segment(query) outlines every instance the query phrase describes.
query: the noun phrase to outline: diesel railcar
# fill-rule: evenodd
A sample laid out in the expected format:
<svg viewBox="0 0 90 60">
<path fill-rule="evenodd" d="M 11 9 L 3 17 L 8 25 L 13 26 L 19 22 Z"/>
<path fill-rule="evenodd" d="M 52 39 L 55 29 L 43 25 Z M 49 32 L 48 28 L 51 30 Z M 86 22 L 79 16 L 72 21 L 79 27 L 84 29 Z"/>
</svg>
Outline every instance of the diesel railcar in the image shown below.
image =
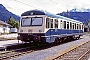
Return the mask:
<svg viewBox="0 0 90 60">
<path fill-rule="evenodd" d="M 21 41 L 28 42 L 46 42 L 51 43 L 55 42 L 57 43 L 62 41 L 66 39 L 67 38 L 71 38 L 75 39 L 80 38 L 80 37 L 83 33 L 83 23 L 77 20 L 72 19 L 68 18 L 58 15 L 53 14 L 46 11 L 40 10 L 29 10 L 31 11 L 27 11 L 23 13 L 22 14 L 20 20 L 20 25 L 18 35 L 19 33 Z"/>
</svg>

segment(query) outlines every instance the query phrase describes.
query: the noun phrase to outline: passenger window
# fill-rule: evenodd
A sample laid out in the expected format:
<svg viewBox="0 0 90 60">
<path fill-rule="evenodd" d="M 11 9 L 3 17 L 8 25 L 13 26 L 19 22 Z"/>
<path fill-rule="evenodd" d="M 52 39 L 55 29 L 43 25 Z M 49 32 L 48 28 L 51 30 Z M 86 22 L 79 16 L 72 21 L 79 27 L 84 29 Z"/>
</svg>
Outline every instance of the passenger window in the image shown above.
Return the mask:
<svg viewBox="0 0 90 60">
<path fill-rule="evenodd" d="M 51 28 L 53 28 L 53 19 L 51 19 Z"/>
<path fill-rule="evenodd" d="M 66 21 L 64 21 L 64 29 L 66 29 Z"/>
<path fill-rule="evenodd" d="M 53 24 L 55 24 L 55 28 L 58 28 L 58 21 L 59 20 L 55 19 L 55 23 Z"/>
<path fill-rule="evenodd" d="M 79 28 L 81 31 L 81 24 L 79 24 Z"/>
<path fill-rule="evenodd" d="M 77 26 L 77 31 L 79 28 L 78 27 L 78 23 Z"/>
<path fill-rule="evenodd" d="M 49 18 L 46 18 L 46 28 L 49 28 Z"/>
<path fill-rule="evenodd" d="M 69 22 L 67 22 L 67 29 L 69 29 Z"/>
<path fill-rule="evenodd" d="M 83 26 L 82 24 L 82 29 L 80 30 L 83 30 Z"/>
<path fill-rule="evenodd" d="M 76 28 L 76 22 L 75 24 L 75 30 Z"/>
<path fill-rule="evenodd" d="M 62 30 L 62 19 L 60 22 L 60 27 Z"/>
<path fill-rule="evenodd" d="M 70 29 L 72 29 L 72 23 L 70 21 Z"/>
<path fill-rule="evenodd" d="M 72 23 L 72 29 L 74 29 L 74 23 Z"/>
</svg>

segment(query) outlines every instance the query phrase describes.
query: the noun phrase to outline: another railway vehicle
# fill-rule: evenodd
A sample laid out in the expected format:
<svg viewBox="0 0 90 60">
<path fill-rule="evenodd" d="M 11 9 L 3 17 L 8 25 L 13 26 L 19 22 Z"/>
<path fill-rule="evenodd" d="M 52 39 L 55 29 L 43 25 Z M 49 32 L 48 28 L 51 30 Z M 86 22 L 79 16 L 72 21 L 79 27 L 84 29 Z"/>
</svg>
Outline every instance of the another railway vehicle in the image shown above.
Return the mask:
<svg viewBox="0 0 90 60">
<path fill-rule="evenodd" d="M 83 33 L 83 23 L 79 21 L 72 19 L 68 18 L 58 15 L 53 14 L 46 11 L 40 10 L 29 10 L 31 11 L 27 11 L 23 13 L 22 14 L 20 20 L 20 25 L 18 34 L 20 35 L 21 41 L 28 42 L 43 42 L 54 43 L 52 42 L 58 43 L 63 41 L 68 38 L 77 39 L 81 38 L 80 37 Z"/>
</svg>

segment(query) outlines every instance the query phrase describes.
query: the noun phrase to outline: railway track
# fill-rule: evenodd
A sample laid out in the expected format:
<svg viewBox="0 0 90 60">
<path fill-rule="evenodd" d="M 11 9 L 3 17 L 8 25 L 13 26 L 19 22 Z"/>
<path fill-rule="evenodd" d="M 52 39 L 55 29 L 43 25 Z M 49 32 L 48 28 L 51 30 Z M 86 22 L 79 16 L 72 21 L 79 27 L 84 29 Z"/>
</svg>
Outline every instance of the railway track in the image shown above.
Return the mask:
<svg viewBox="0 0 90 60">
<path fill-rule="evenodd" d="M 16 50 L 4 51 L 0 52 L 0 60 L 8 60 L 21 56 L 25 55 L 29 53 L 34 52 L 33 48 L 32 50 L 31 47 L 27 47 L 27 48 L 15 49 Z"/>
<path fill-rule="evenodd" d="M 90 41 L 83 43 L 79 45 L 74 46 L 68 49 L 67 49 L 64 51 L 58 54 L 57 54 L 45 59 L 46 60 L 88 60 L 88 59 L 90 56 Z"/>
<path fill-rule="evenodd" d="M 37 45 L 31 44 L 25 44 L 18 46 L 14 46 L 15 48 L 10 47 L 12 48 L 8 47 L 10 48 L 8 48 L 4 51 L 0 51 L 0 60 L 8 60 L 19 57 L 20 56 L 27 55 L 25 54 L 31 53 L 38 50 L 44 49 L 44 46 L 46 46 L 47 49 L 47 46 L 46 45 L 39 45 L 35 44 Z M 25 46 L 22 48 L 20 47 Z M 26 48 L 26 46 L 27 46 L 27 47 Z M 17 47 L 19 48 L 16 48 Z"/>
</svg>

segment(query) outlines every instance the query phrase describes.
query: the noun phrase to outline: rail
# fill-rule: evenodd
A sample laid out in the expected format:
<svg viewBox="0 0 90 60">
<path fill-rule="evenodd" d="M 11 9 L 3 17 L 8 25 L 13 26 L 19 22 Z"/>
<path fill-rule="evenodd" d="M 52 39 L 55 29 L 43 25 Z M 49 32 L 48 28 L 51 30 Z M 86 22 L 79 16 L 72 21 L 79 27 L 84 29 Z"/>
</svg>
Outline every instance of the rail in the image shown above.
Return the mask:
<svg viewBox="0 0 90 60">
<path fill-rule="evenodd" d="M 59 53 L 49 57 L 44 60 L 85 60 L 89 58 L 90 54 L 90 41 L 87 42 L 84 42 L 79 45 L 74 46 L 67 49 Z"/>
<path fill-rule="evenodd" d="M 25 48 L 17 49 L 13 50 L 0 52 L 0 60 L 1 60 L 8 59 L 6 60 L 18 57 L 32 52 L 35 51 L 30 48 L 32 47 L 27 47 Z"/>
</svg>

